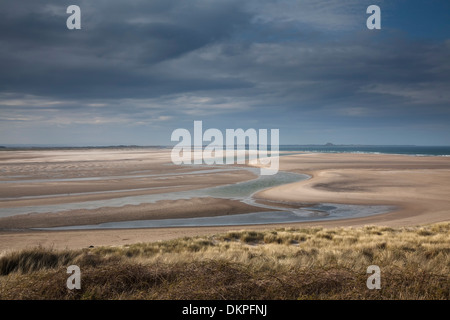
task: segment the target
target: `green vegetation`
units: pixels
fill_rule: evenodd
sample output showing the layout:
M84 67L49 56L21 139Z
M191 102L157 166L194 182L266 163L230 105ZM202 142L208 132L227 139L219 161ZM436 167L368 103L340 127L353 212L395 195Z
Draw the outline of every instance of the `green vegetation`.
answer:
M0 259L0 299L450 299L450 222L431 225L411 228L395 228L377 227L326 229L319 228L279 229L260 232L254 231L236 231L210 236L180 239L160 242L135 244L123 247L101 247L89 249L59 251L41 248L5 253ZM81 268L81 290L69 290L66 286L67 275L66 268L73 263ZM367 272L368 265L378 265L381 269L381 290L370 290L366 288Z

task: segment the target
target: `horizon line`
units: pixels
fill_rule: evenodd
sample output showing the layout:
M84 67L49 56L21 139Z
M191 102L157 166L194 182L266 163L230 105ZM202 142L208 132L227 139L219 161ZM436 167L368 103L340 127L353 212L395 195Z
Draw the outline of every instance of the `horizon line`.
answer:
M174 147L174 145L162 145L158 144L152 145L145 145L125 144L111 145L107 144L103 145L76 145L54 144L27 144L0 144L0 149L30 148L165 148ZM450 145L429 145L407 144L332 144L328 143L326 144L279 144L279 146L289 146L308 147L312 146L317 147L345 147L352 146L375 147L450 147ZM201 146L203 147L207 146L211 144L205 144ZM218 145L212 145L215 146L221 146L220 144ZM246 144L245 147L251 146ZM234 145L237 146L245 146L243 145ZM253 146L260 146L258 145L250 145Z

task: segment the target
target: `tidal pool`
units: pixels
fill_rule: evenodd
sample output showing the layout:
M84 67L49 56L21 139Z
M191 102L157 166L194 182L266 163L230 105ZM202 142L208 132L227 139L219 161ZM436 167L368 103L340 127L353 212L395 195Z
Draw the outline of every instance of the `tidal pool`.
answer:
M291 209L286 211L260 212L222 216L179 219L142 220L115 222L104 223L93 225L86 225L70 226L47 228L40 228L35 230L76 230L99 229L159 228L164 227L191 227L249 225L290 223L310 221L333 220L347 218L354 218L367 216L384 213L393 209L389 206L373 206L353 205L331 204L321 204L299 209Z

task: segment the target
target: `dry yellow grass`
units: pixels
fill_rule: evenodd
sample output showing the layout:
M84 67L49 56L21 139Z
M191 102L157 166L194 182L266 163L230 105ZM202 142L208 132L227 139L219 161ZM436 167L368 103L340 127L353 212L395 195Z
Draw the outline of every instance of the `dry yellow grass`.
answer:
M7 299L450 299L450 222L410 228L395 228L377 227L325 229L320 228L278 229L263 231L235 231L217 235L138 244L122 247L102 247L90 249L57 251L39 248L9 253L0 258L0 299ZM66 288L66 267L72 264L80 266L82 274L82 289L71 291ZM369 265L378 265L381 269L381 290L369 290L366 286L367 275L366 270Z

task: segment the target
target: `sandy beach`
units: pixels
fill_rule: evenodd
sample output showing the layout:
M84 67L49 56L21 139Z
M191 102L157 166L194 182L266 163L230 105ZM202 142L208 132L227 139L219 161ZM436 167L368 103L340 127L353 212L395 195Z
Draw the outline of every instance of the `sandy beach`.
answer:
M57 248L80 248L92 246L124 245L133 243L164 240L187 236L210 234L229 230L298 227L306 225L319 225L324 227L374 225L397 226L410 226L450 220L450 161L448 157L426 157L372 154L332 154L307 153L282 156L279 170L310 175L310 179L270 188L253 195L260 202L279 202L285 206L299 206L307 204L328 203L395 206L396 210L380 215L338 220L269 225L167 228L137 229L58 231L34 231L29 228L92 224L116 221L202 217L238 214L268 210L250 205L237 200L209 197L158 201L154 203L87 209L78 209L55 212L17 214L0 217L0 252L39 245ZM177 191L195 190L236 183L255 179L255 175L245 169L213 170L207 167L174 166L170 161L170 150L136 148L132 149L113 149L4 151L0 153L1 172L0 179L0 208L5 213L16 208L100 201L128 196L148 196Z

